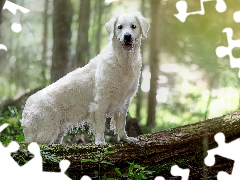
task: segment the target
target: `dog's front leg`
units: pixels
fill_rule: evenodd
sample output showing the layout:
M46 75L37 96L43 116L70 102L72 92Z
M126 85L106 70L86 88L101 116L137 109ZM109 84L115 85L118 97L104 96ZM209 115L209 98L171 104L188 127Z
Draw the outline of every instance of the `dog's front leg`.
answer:
M104 136L105 127L106 119L106 109L108 109L104 107L107 107L103 104L92 103L94 104L91 105L95 108L94 109L92 112L92 117L93 125L92 123L95 133L95 144L98 145L106 145L105 139Z
M118 135L118 141L123 140L125 140L129 142L134 142L138 141L138 139L133 137L128 137L125 130L126 120L126 113L122 114L119 114L115 115L116 125L116 132Z

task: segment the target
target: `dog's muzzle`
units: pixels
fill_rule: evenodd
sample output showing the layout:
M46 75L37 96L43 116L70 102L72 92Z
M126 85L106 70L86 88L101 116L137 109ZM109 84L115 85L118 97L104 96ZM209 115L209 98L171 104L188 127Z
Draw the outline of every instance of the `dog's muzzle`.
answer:
M123 42L123 44L122 45L124 49L124 50L128 51L132 51L134 47L133 40L133 38L131 34L127 33L124 35Z

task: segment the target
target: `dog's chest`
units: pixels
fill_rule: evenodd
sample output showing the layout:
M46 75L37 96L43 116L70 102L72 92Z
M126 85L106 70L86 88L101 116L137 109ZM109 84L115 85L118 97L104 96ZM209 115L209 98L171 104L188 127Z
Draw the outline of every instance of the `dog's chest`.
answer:
M124 97L125 96L132 96L132 93L134 93L138 86L139 81L140 69L140 68L135 66L135 67L116 68L114 74L115 78L113 78L112 85L115 90L114 94Z

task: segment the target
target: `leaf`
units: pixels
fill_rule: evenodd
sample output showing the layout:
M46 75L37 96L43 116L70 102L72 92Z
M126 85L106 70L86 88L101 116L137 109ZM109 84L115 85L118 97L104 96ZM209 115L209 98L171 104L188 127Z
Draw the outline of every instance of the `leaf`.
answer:
M122 177L126 178L131 176L131 174L129 173L127 174L123 174Z
M130 164L129 169L130 174L132 171L133 173L134 166L134 162L130 163L128 164Z
M119 169L121 168L115 168L115 172L116 172L118 176L122 177L122 174Z
M96 158L94 159L83 159L80 161L84 163L89 162L95 162L93 163L100 161Z
M24 141L24 135L20 134L16 136L17 141L20 142Z
M23 130L25 127L26 126L21 126L20 125L19 130Z
M113 154L117 152L118 151L112 150L109 151L107 148L104 148L104 153L107 154Z
M135 168L139 169L140 167L141 169L141 166L137 164L135 164L134 167Z
M113 163L105 161L103 161L100 163L110 165L115 165Z
M113 154L117 152L118 151L105 151L105 154Z

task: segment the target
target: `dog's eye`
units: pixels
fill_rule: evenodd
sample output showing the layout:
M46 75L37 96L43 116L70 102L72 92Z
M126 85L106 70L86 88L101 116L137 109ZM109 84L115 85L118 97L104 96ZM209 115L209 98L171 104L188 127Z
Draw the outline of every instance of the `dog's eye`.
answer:
M118 29L122 29L122 25L120 25L119 24Z
M136 25L134 25L130 26L134 29L136 28Z

